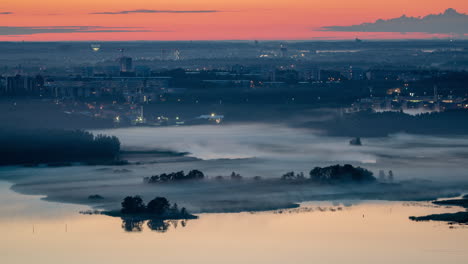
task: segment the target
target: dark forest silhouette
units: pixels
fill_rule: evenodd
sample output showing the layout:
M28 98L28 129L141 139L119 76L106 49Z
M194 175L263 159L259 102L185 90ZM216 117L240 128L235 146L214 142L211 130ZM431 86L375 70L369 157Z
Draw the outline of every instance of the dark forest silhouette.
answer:
M80 130L69 131L67 130L4 130L0 132L0 165L35 164L45 163L54 164L61 164L69 162L107 163L117 161L119 157L120 147L120 142L118 138L114 136L98 135L96 136L89 132Z

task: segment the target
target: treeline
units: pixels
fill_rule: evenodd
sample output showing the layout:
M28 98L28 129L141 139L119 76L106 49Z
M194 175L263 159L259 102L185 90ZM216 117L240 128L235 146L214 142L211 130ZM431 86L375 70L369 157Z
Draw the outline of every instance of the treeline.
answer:
M144 178L144 182L149 183L154 183L171 182L178 181L195 180L199 180L205 178L204 173L198 170L191 170L186 176L184 172L184 171L175 172L166 174L167 173L165 173L158 175L154 175L150 177L146 177Z
M326 121L316 122L310 122L305 125L308 127L322 129L326 131L331 135L336 136L363 137L372 137L387 136L390 134L402 132L417 134L439 135L448 134L457 135L468 134L468 110L453 110L451 111L427 113L415 115L411 115L400 112L382 112L378 113L371 111L365 111L349 114Z
M342 165L336 165L325 167L316 167L309 172L309 176L310 177L306 178L303 172L297 174L293 172L289 172L283 175L280 179L287 181L309 181L321 183L364 183L375 182L376 178L374 177L372 172L366 169L359 167L355 167L348 164Z
M368 183L375 182L376 180L371 171L360 167L355 167L346 163L345 165L336 165L325 167L316 167L310 171L308 177L305 176L303 172L299 173L291 172L286 173L281 176L280 180L284 182L308 182L332 184L347 183ZM142 180L146 183L155 183L178 182L189 180L200 180L205 179L204 173L198 170L192 170L186 176L183 171L157 175L146 177ZM232 172L229 178L232 181L240 181L245 178L236 172ZM228 178L229 177L217 176L211 179L220 181ZM263 180L260 176L256 176L250 179L257 181Z
M68 131L70 130L0 130L0 165L8 165L29 164L34 165L42 163L53 164L71 162L87 162L91 163L108 162L116 162L119 158L120 146L120 142L118 138L114 136L98 135L96 136L89 132L80 130Z

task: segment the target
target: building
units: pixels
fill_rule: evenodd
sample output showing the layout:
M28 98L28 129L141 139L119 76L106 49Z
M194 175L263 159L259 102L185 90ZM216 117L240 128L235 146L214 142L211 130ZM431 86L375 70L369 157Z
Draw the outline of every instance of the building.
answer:
M132 58L124 56L119 59L120 69L121 74L124 73L131 73L133 71Z
M288 57L288 48L283 44L281 44L280 49L280 55L283 59L284 58Z
M119 97L124 99L130 103L149 103L155 99L159 93L163 93L169 86L170 77L88 77L90 78L74 79L58 79L49 84L54 96L60 98L74 99L85 98L101 98L99 97L115 98Z
M33 77L29 76L15 75L17 76L10 76L5 78L4 83L2 87L1 94L11 96L37 96L42 95L44 84L44 79L40 76Z

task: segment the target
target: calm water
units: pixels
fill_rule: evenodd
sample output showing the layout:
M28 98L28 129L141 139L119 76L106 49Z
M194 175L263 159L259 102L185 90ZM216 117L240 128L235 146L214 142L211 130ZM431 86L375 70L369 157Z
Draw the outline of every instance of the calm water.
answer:
M8 182L0 182L0 195L4 202L0 207L0 263L129 263L133 261L159 263L358 263L465 263L468 256L468 229L462 227L450 228L447 224L432 222L417 223L408 220L408 216L459 210L454 208L435 208L428 203L380 202L368 201L354 204L348 201L346 205L327 203L306 203L300 209L271 212L226 214L203 214L200 219L174 223L166 222L164 228L156 227L154 232L145 221L141 226L141 231L128 232L123 229L121 219L95 215L81 215L76 212L87 208L81 206L58 204L42 201L36 196L23 196L10 191Z
M11 184L0 179L0 263L130 263L134 262L151 263L374 263L465 263L468 256L468 228L435 222L412 222L407 217L463 210L458 208L437 208L426 202L418 203L367 201L355 201L304 203L300 209L255 213L217 214L202 214L199 219L190 221L129 223L117 218L98 215L80 215L78 211L91 209L85 206L42 201L40 196L26 196L10 191ZM158 173L199 168L211 176L229 174L233 169L245 176L279 177L282 173L292 170L307 172L315 166L348 162L369 168L376 172L380 169L393 170L398 179L425 178L440 180L463 179L467 176L468 147L466 137L436 137L405 135L395 135L387 138L363 139L364 147L353 147L348 144L349 138L331 138L304 130L268 125L243 125L239 126L212 126L118 129L101 131L118 135L126 149L145 149L163 148L178 151L187 151L200 160L194 161L165 162L118 167L128 169L127 173L115 173L114 169L96 167L34 168L1 168L2 178L22 184L29 184L31 193L43 193L41 188L48 187L60 193L64 186L69 188L66 195L77 196L104 192L98 186L109 186L127 196L138 190L128 190L127 185L141 182L142 177Z

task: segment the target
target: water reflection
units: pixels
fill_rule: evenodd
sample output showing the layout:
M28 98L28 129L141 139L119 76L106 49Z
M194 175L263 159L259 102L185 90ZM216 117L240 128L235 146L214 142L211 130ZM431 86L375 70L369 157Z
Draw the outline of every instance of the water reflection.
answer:
M186 227L188 220L163 220L159 219L145 220L136 219L126 217L128 218L122 218L122 224L121 226L124 231L129 232L142 232L146 221L146 226L152 231L157 231L155 232L163 233L167 232L171 228L175 229L179 226Z
M143 229L143 225L144 221L142 221L131 219L122 219L122 228L127 232L141 232Z
M322 206L313 207L305 205L297 208L285 209L278 210L271 212L274 214L295 214L299 213L316 212L333 212L342 211L344 207L340 206L330 206L332 207Z
M412 215L421 216L436 213L458 212L459 208L434 207L428 202L347 201L346 203L316 202L302 204L314 210L296 208L276 213L270 212L219 214L201 214L199 219L193 221L187 226L187 221L125 221L121 218L95 214L85 215L76 213L87 208L66 204L59 204L42 201L37 197L20 195L10 191L7 185L0 184L0 195L5 203L0 204L0 263L65 263L69 264L98 263L122 264L139 262L224 264L255 263L279 264L286 263L304 264L313 263L341 264L346 263L377 263L382 264L405 263L465 263L468 256L468 227L457 226L453 229L445 223L435 222L413 222L407 218ZM185 254L179 254L182 247Z

